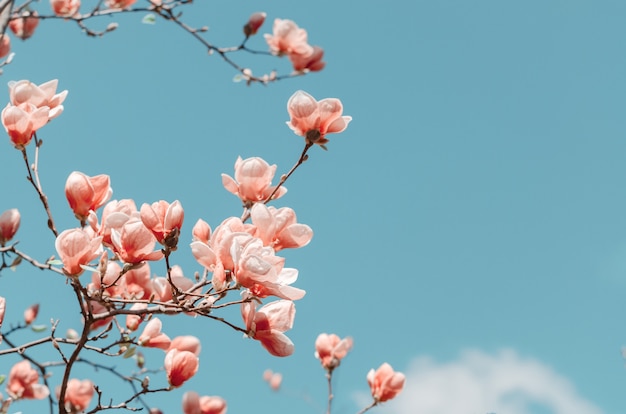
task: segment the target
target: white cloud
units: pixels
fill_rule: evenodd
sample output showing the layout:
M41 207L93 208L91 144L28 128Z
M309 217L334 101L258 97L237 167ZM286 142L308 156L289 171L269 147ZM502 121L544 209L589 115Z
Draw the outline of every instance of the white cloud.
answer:
M534 359L521 357L514 350L502 350L493 356L477 350L467 350L462 352L458 360L446 363L439 363L428 357L420 357L414 360L406 373L406 383L404 391L396 400L383 404L378 411L399 414L485 414L489 413L504 414L602 414L602 410L578 394L570 381L557 373L548 366Z

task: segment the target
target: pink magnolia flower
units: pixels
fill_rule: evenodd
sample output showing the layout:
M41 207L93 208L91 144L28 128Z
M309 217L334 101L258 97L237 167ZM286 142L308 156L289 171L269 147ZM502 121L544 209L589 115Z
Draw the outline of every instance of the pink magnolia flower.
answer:
M340 361L344 358L351 349L353 344L352 338L348 337L341 339L335 334L330 334L322 333L317 338L315 344L316 351L315 356L326 370L331 371L340 365Z
M5 35L0 35L0 58L7 56L10 53L11 47L10 37L8 35L4 34Z
M68 411L73 413L82 412L88 407L94 394L94 385L92 381L86 380L70 379L67 384L67 387L65 395L65 406Z
M341 101L335 98L326 98L318 102L312 96L305 92L300 90L292 95L287 104L287 109L291 119L287 124L296 134L305 137L307 144L316 144L323 145L330 141L326 138L326 134L343 132L346 129L348 124L352 119L350 116L342 116L343 107Z
M69 175L65 185L65 193L69 204L75 215L79 220L84 221L88 216L90 211L95 211L106 203L111 197L113 191L110 186L110 177L104 174L90 177L81 172L74 171Z
M24 311L24 320L27 325L30 325L36 318L38 314L39 310L39 304L33 304Z
M367 375L367 379L373 397L376 402L385 402L397 396L403 389L405 381L405 376L403 373L395 372L391 366L387 363L383 363L377 370L371 369Z
M313 46L311 54L307 55L297 54L290 54L288 55L291 62L295 71L303 71L307 70L313 72L322 70L325 66L325 62L322 61L324 53L323 49L318 46Z
M140 211L140 216L143 223L154 235L159 243L171 247L175 247L177 242L184 218L184 211L180 202L177 200L170 204L162 200L151 204L143 204ZM170 234L172 236L170 241Z
M264 245L272 247L277 252L286 248L296 248L305 246L309 243L313 236L313 231L309 226L297 223L296 215L293 209L286 207L277 209L271 206L269 207L262 203L256 203L251 210L251 219L256 228L255 236L262 240Z
M34 105L38 108L47 107L50 109L49 120L61 114L64 109L62 105L69 91L65 90L57 94L58 80L54 79L40 85L36 85L28 80L12 81L8 82L9 90L9 95L11 104L17 106L23 103L29 103Z
M51 7L55 15L62 17L70 17L76 14L81 4L80 0L50 0Z
M20 226L20 221L21 217L18 209L10 209L3 212L0 216L0 246L5 246L5 244L13 238Z
M266 12L256 12L251 15L245 26L244 24L243 30L246 37L253 35L255 35L264 22L266 17Z
M293 342L283 333L292 328L295 315L295 306L292 301L284 300L278 300L265 305L257 311L256 306L254 302L246 302L241 305L242 316L247 328L247 335L252 338L260 341L262 346L271 354L275 356L283 357L291 355L294 350Z
M200 341L197 337L189 335L175 337L172 341L168 350L175 349L182 351L188 351L193 353L194 355L199 356L201 349L201 345Z
M115 229L111 229L111 241L116 252L125 263L136 264L144 261L159 260L163 257L162 251L154 251L156 240L151 231L137 218L131 218L123 224L119 230Z
M263 378L269 385L272 390L277 391L279 390L282 382L282 374L278 373L274 373L272 370L268 369L266 370L265 370L263 374Z
M308 36L306 30L299 28L295 22L285 19L275 19L273 26L273 35L265 34L264 36L273 54L278 55L293 54L297 55L310 56L313 52L312 48L308 43Z
M199 218L198 220L192 229L192 233L193 241L199 241L208 244L211 236L211 228L207 222Z
M183 414L225 414L227 410L227 405L225 400L220 397L212 396L204 396L200 397L196 392L191 391L184 393L182 401Z
M175 387L180 387L182 384L195 375L199 367L199 362L198 358L194 353L187 351L180 351L176 349L171 349L166 354L164 362L164 366L167 376L168 382Z
M252 295L262 298L273 295L284 299L293 300L301 299L305 295L306 291L290 286L297 279L298 273L297 269L283 268L285 259L277 256L271 247L264 247L262 241L249 235L235 239L230 251L235 264L234 273L237 283L249 289Z
M15 35L23 40L25 40L32 36L39 22L38 15L36 11L27 11L22 12L20 16L12 19L9 23L9 28Z
M94 259L99 256L102 251L102 237L93 237L82 229L77 229L64 230L57 238L55 242L56 249L64 265L63 270L66 275L73 276L77 276L83 273L83 269L80 265L87 265Z
M108 7L112 9L123 9L128 8L133 5L136 1L137 0L108 0L105 2L107 6Z
M133 314L129 314L126 318L126 327L131 331L135 331L138 329L139 325L143 320L145 314L138 314L140 315ZM147 308L147 304L143 303L136 303L131 306L130 310L143 310Z
M0 296L0 327L1 329L4 318L6 307L6 300L5 298ZM0 342L2 338L2 337L0 334Z
M156 277L151 280L151 286L152 292L160 301L165 302L169 301L173 299L172 292L172 287L169 281L166 277ZM184 276L182 269L178 264L171 267L170 276L172 283L180 292L185 292L191 289L195 283L190 279Z
M94 212L90 212L88 219L90 225L94 232L103 237L103 243L109 246L112 246L111 235L111 229L115 228L119 231L124 224L133 217L139 218L139 214L135 202L131 199L125 199L121 200L113 200L108 202L103 209L101 222L99 225L97 216Z
M94 330L103 327L107 326L114 318L106 307L99 302L94 300L90 300L90 301L82 303L85 311L91 313L96 319L89 327L90 330Z
M8 104L1 112L2 123L12 142L17 149L22 149L30 143L35 132L49 121L49 108L45 106L38 109L35 105L28 103L24 103L17 106Z
M153 293L152 281L149 264L147 262L142 265L131 270L125 273L122 279L121 290L121 297L128 299L148 299Z
M138 339L138 343L140 346L157 348L167 350L170 348L171 341L169 337L165 334L161 332L162 324L159 318L153 317L147 324Z
M30 362L26 360L16 363L10 370L7 386L7 391L12 398L19 399L45 399L49 394L49 389L44 385L38 383L39 379L39 372L32 368Z
M254 157L243 160L239 156L235 164L235 180L226 174L222 174L222 182L226 190L238 196L247 207L253 203L266 200L275 189L276 187L270 185L275 174L277 167L275 164L271 166L265 161L258 157ZM275 195L274 193L273 199L277 199L284 195L288 190L282 185Z

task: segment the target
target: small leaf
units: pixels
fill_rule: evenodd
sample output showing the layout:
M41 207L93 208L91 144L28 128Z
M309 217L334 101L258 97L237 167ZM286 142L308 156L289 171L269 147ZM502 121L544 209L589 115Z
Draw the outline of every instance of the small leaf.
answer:
M37 332L42 332L48 329L46 325L32 325L31 327L32 331Z
M63 262L61 260L57 259L55 259L47 261L47 264L52 265L58 266L59 265L63 265Z
M96 273L100 273L99 272L96 268L84 265L81 264L80 267L84 270Z
M4 384L5 378L6 380L6 375L0 375L0 386L3 382Z
M154 24L156 23L156 19L155 15L150 13L150 14L145 15L142 19L142 23L147 24Z
M124 352L123 358L126 359L131 357L135 354L136 350L136 347L129 347L125 353Z
M233 82L238 83L244 80L246 78L240 74L236 74L233 78Z

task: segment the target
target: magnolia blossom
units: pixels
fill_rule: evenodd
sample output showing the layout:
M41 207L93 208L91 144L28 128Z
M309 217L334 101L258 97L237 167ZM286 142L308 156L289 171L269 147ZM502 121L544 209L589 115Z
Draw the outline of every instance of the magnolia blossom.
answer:
M397 396L403 389L405 381L405 376L403 373L395 372L391 366L387 363L383 363L377 370L371 369L367 375L367 379L373 397L376 402L385 402Z
M265 370L263 374L263 378L269 385L272 390L277 391L279 390L282 382L282 374L278 373L274 373L272 370L268 369L266 370Z
M278 300L265 305L258 310L254 302L248 302L242 303L241 307L242 317L247 328L247 335L252 338L260 341L262 346L271 354L275 356L283 357L291 355L294 350L293 342L283 333L292 328L295 315L295 306L292 301L284 300Z
M39 22L38 15L36 11L31 11L25 10L19 17L12 19L9 23L9 28L15 35L23 40L25 40L32 36Z
M197 337L189 335L175 337L172 341L168 350L175 349L182 351L188 351L193 353L194 355L199 356L201 349L201 345L200 341Z
M35 105L28 103L23 103L16 106L8 104L2 111L1 115L2 123L11 141L17 149L22 149L30 143L35 132L49 121L49 109L46 105L38 109Z
M172 285L181 292L185 292L189 290L193 287L194 283L192 280L184 276L182 269L179 265L175 265L171 268L169 280L165 277L156 277L150 280L152 293L162 302L166 302L173 299L172 289Z
M9 95L11 104L17 106L23 103L29 103L34 105L38 108L49 107L49 119L53 119L62 113L63 109L62 105L68 93L67 89L57 94L58 80L54 79L39 85L37 85L27 80L11 81L8 83L9 89Z
M21 217L18 209L11 209L3 212L0 216L0 246L5 246L5 244L13 238L19 228L20 222Z
M264 245L272 247L277 252L285 248L297 248L302 247L308 244L312 238L313 232L309 226L297 223L296 215L293 209L286 207L277 209L271 206L269 207L262 203L256 203L251 210L251 219L256 228L255 236L262 240Z
M344 358L351 349L353 344L352 338L348 337L341 340L336 334L330 334L322 333L317 338L315 344L315 357L320 360L321 364L326 370L331 371L339 365L341 360Z
M73 413L76 412L83 412L89 405L94 394L94 385L92 381L85 379L87 380L70 379L67 384L65 396L65 406L68 411ZM60 390L57 390L57 394L60 394Z
M291 55L293 54L305 56L309 56L313 53L313 49L308 43L308 36L306 30L298 27L296 23L290 20L284 19L275 19L273 26L273 35L265 34L264 36L269 46L272 53L278 55Z
M142 333L138 339L138 343L140 346L157 348L167 350L170 348L171 341L169 337L165 334L161 332L162 323L159 319L155 317L150 320L145 327Z
M200 397L196 392L191 391L184 393L182 401L183 414L225 414L227 410L227 405L225 400L220 397L212 396L204 396Z
M249 235L244 236L234 239L231 249L231 255L235 264L234 271L235 278L240 285L249 289L252 295L259 297L276 296L284 299L293 300L301 299L305 295L306 291L290 286L297 279L298 273L297 269L283 267L285 259L277 256L271 247L264 247L262 241Z
M50 0L51 7L55 15L62 17L70 17L76 14L81 4L80 0Z
M94 211L106 203L111 197L113 191L110 186L110 177L104 174L90 177L81 172L74 171L69 175L65 185L65 192L68 202L76 217L83 222L88 216L90 211Z
M7 391L12 398L19 399L45 399L49 394L49 389L44 385L38 383L39 379L39 374L37 370L33 369L29 361L23 360L15 364L10 371L7 383Z
M5 298L0 296L0 327L1 329L4 318L6 307L6 300ZM0 334L0 342L1 340L2 336Z
M238 196L246 206L253 203L266 200L274 191L276 187L270 185L275 174L277 167L275 164L271 166L265 161L258 157L254 157L243 160L240 156L235 163L235 179L225 174L222 174L222 182L226 190ZM282 185L272 198L277 199L284 195L288 190Z
M134 331L138 329L139 325L143 320L144 316L143 314L135 315L137 314L130 314L126 316L126 326L130 331ZM131 306L130 310L143 310L147 308L147 304L143 303L135 303Z
M78 276L84 271L81 265L87 265L94 259L99 256L102 251L102 237L93 237L82 229L77 228L63 231L56 239L55 244L56 249L64 265L63 270L66 275L73 276Z
M352 119L350 116L342 116L343 108L341 101L335 98L326 98L318 102L312 96L305 92L300 90L293 94L288 102L287 107L288 112L291 118L287 125L298 135L303 136L308 144L316 144L323 145L330 141L326 138L326 134L343 132L346 129L348 124Z
M133 5L136 1L137 0L108 0L105 2L107 6L108 7L112 9L124 9L129 7Z
M86 312L91 313L95 319L89 327L90 330L94 330L106 326L115 318L110 315L109 309L96 300L90 300L84 303L83 306Z
M97 215L93 211L89 213L88 222L95 233L103 237L103 243L109 246L112 246L111 235L111 230L115 228L119 231L124 224L133 217L139 218L139 214L135 202L131 199L125 199L121 200L113 200L108 202L104 207L102 211L102 217L99 225Z
M192 229L192 233L193 241L199 241L208 244L211 236L211 228L207 222L199 218L198 220Z
M297 54L289 54L289 58L292 63L294 70L299 71L318 71L322 70L325 66L325 62L322 61L324 53L323 49L318 46L313 46L311 53L307 55Z
M8 35L4 34L0 36L0 58L7 56L10 52L11 48L11 43L10 38Z
M30 306L24 311L24 320L27 325L30 325L36 318L38 314L39 310L39 304L34 304Z
M131 218L123 224L119 230L115 229L111 229L111 240L115 251L125 263L136 264L148 260L160 260L163 256L162 251L154 251L156 240L151 231L137 218Z
M257 12L252 14L246 24L243 28L244 34L248 37L257 33L258 29L261 27L265 20L266 16L266 12Z
M187 351L180 351L176 349L171 349L166 354L164 362L164 366L167 376L168 382L175 387L180 387L182 384L195 375L199 367L199 362L198 358L194 353Z
M184 211L180 202L177 200L171 204L163 200L151 204L143 204L140 211L140 216L143 223L154 235L159 243L169 247L175 247L177 243L179 234L184 220Z

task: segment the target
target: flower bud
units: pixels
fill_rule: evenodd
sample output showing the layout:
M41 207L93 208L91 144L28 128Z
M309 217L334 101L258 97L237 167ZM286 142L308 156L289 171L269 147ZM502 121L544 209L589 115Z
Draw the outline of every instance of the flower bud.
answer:
M20 214L18 209L11 209L4 212L0 215L0 246L3 246L9 241L13 238L19 227L20 223Z
M256 34L258 30L263 24L266 17L266 12L256 12L251 15L247 23L244 25L243 30L246 37Z

